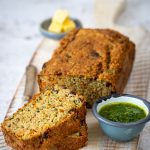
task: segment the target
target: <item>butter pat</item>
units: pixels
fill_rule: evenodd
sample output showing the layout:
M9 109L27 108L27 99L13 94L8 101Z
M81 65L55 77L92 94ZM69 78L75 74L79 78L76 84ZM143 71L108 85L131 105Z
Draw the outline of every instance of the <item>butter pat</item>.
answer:
M48 31L57 33L66 32L67 32L75 28L76 26L74 22L74 21L69 18L69 14L68 11L64 10L60 10L56 11L56 12L53 17L50 25L48 29Z
M57 10L53 17L53 21L56 22L57 22L61 24L63 24L66 19L69 18L69 14L67 10Z
M75 28L75 24L74 21L70 20L71 19L66 19L63 25L63 32L66 32L71 30Z
M63 32L62 31L62 24L52 21L51 25L49 26L48 31L49 31L52 32L50 31L57 33Z

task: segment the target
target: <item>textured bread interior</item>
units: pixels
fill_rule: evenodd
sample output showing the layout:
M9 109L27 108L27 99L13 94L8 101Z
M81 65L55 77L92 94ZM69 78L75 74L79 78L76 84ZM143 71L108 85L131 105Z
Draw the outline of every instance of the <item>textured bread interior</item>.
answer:
M112 90L111 84L108 84L110 83L104 81L100 81L99 79L88 78L76 76L41 76L40 79L41 80L40 82L44 84L40 86L42 90L43 89L47 86L52 85L57 83L59 85L64 86L72 91L72 92L77 93L80 95L84 96L87 102L87 106L89 107L92 106L93 102L99 98L103 96L105 96L111 94Z
M85 119L86 110L85 107L85 103L83 99L79 96L71 93L70 90L64 88L57 85L49 87L39 94L35 96L31 101L22 108L17 111L14 115L6 119L2 124L2 130L4 134L7 143L11 146L16 149L23 149L27 150L28 149L32 150L39 149L45 149L50 147L58 143L65 137L75 132L79 131L81 125L81 121Z
M57 86L52 90L47 90L42 93L32 102L27 105L22 109L21 109L14 115L8 120L5 123L6 127L14 133L19 137L23 139L27 139L34 135L40 134L38 133L40 132L38 131L43 132L48 128L46 127L53 127L58 122L69 116L71 112L71 110L77 107L81 107L82 103L82 102L79 97L75 96L74 95L69 93L69 90L65 89L61 89Z

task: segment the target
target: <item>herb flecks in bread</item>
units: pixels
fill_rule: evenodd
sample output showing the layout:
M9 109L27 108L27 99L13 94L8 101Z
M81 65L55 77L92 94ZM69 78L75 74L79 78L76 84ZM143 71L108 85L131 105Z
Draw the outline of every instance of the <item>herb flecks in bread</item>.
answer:
M79 130L81 126L81 121L86 118L85 117L86 112L85 103L83 99L79 96L71 93L70 90L62 88L62 87L56 85L53 87L49 87L45 90L39 94L34 97L31 101L22 108L17 111L12 117L6 119L2 124L2 130L6 136L6 142L10 145L11 145L10 141L11 137L14 137L14 142L18 143L17 141L19 140L19 145L20 147L24 147L24 149L28 149L31 145L32 149L41 148L41 149L46 146L46 147L50 147L56 144L62 140L65 137L75 132L80 131ZM58 139L58 141L56 140L54 139ZM35 147L35 143L37 143L36 145ZM25 147L23 146L26 145Z

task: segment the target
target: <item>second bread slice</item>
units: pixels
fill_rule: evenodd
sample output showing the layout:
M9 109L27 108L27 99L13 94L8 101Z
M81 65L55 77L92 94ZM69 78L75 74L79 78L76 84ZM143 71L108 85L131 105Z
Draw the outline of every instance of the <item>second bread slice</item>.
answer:
M68 136L61 141L61 142L56 145L57 150L77 150L83 147L87 144L88 139L88 135L87 126L85 122L83 121L82 125L79 131L69 136Z

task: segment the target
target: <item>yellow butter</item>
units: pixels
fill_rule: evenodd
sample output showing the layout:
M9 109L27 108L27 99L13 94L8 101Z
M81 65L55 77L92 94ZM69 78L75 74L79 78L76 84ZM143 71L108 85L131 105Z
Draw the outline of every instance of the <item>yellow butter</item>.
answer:
M69 14L67 10L57 10L54 15L53 17L53 21L57 22L61 24L63 24L66 19L69 18Z
M52 21L48 29L48 31L58 33L62 32L62 24L58 23L59 22Z
M73 20L72 22L72 20L68 18L69 19L66 19L63 25L63 29L62 30L63 32L67 32L75 28L75 24Z
M64 10L57 10L52 19L52 21L48 29L48 31L57 33L66 32L67 32L75 28L76 24L75 26L74 20L73 22L69 17L69 15L68 11Z

